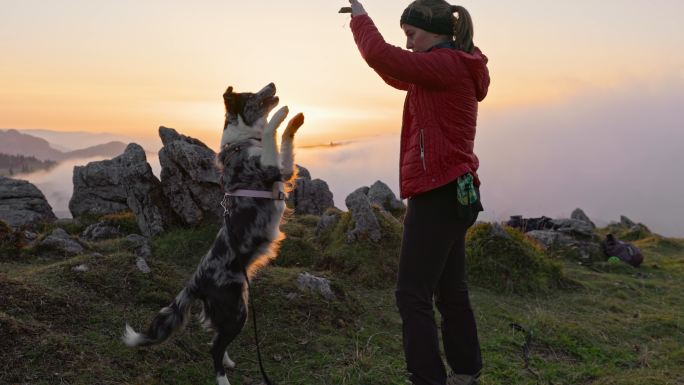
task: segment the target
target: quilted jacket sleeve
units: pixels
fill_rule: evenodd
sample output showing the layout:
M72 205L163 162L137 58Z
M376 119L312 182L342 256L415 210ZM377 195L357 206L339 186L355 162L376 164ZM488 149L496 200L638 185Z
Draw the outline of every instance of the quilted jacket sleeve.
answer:
M363 57L370 67L380 74L384 79L389 78L401 83L416 84L426 87L435 88L441 88L453 79L448 69L449 63L444 60L449 58L438 51L430 53L413 52L388 44L377 29L371 18L367 15L360 15L352 18L351 27L355 41ZM391 86L395 85L388 82Z
M385 83L399 90L407 91L409 89L410 83L408 83L395 79L380 72L379 73L376 69L376 73L382 78Z

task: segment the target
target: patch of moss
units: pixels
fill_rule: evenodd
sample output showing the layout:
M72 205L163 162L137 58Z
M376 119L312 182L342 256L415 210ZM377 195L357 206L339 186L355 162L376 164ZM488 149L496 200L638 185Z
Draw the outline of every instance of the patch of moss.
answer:
M186 268L194 268L210 248L220 228L218 224L203 224L195 227L185 228L174 228L156 237L151 241L153 253L156 259L177 265Z
M320 257L321 253L316 244L315 239L315 231L318 221L318 217L311 215L293 216L287 219L287 221L281 225L281 231L286 234L286 237L281 243L277 259L271 264L286 267L312 267Z
M648 249L662 254L667 253L675 253L684 251L684 242L679 241L670 238L666 238L656 234L646 238L641 239L633 243L637 246L642 249Z
M108 214L104 215L99 218L99 221L102 221L111 226L118 228L121 233L125 235L137 233L140 233L140 230L134 214L131 210L127 210L118 213Z
M0 221L0 261L7 260L13 260L20 256L21 252L21 248L25 246L26 242L22 231L13 229L9 225L2 221Z
M620 223L611 223L607 227L597 230L604 235L608 234L612 234L618 239L624 241L634 241L648 238L654 235L647 226L640 223L632 227L626 226Z
M549 258L538 244L529 240L521 231L508 227L504 227L504 233L498 234L491 223L482 223L474 226L468 231L466 245L466 265L468 279L472 284L499 292L522 294L545 291L563 286L564 280L560 263Z
M329 229L318 236L323 254L321 259L316 265L316 269L329 270L344 274L351 279L368 287L386 287L394 284L397 275L402 233L402 226L400 222L382 211L377 207L373 207L373 211L380 225L382 237L378 242L367 240L348 241L347 233L356 226L350 212L340 213L340 219L334 228Z

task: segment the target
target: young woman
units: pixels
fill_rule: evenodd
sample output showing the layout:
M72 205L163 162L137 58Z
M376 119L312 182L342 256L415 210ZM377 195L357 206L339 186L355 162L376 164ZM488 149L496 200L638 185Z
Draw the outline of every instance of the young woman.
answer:
M397 305L403 321L403 343L408 370L413 385L444 385L448 379L440 356L438 334L433 311L433 299L442 316L442 340L447 360L454 374L449 377L448 384L477 384L482 363L475 319L470 304L465 278L465 238L467 229L473 224L482 208L478 187L480 183L476 172L480 163L473 152L479 102L485 98L490 82L486 57L473 43L473 25L470 15L464 7L450 5L445 0L415 0L402 13L400 24L407 37L406 50L387 44L358 0L350 0L352 7L351 31L362 56L388 85L407 92L403 114L400 157L400 186L402 198L408 198L396 294Z

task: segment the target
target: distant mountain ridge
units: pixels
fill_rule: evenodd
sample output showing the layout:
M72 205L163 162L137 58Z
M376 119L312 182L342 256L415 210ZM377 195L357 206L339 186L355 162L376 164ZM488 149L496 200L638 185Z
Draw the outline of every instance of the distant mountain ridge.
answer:
M112 157L122 154L128 144L118 141L113 141L72 151L61 151L53 147L47 140L30 135L22 133L17 130L10 129L8 130L0 130L0 153L11 155L15 155L32 156L40 160L62 161L66 159L92 157L99 156Z

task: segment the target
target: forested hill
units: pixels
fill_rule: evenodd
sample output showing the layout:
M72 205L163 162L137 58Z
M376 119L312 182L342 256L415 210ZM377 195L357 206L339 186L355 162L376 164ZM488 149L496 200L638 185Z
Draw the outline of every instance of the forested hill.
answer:
M27 173L50 168L56 165L57 163L49 160L43 161L32 156L14 155L9 155L0 153L0 176L12 176L21 173Z

